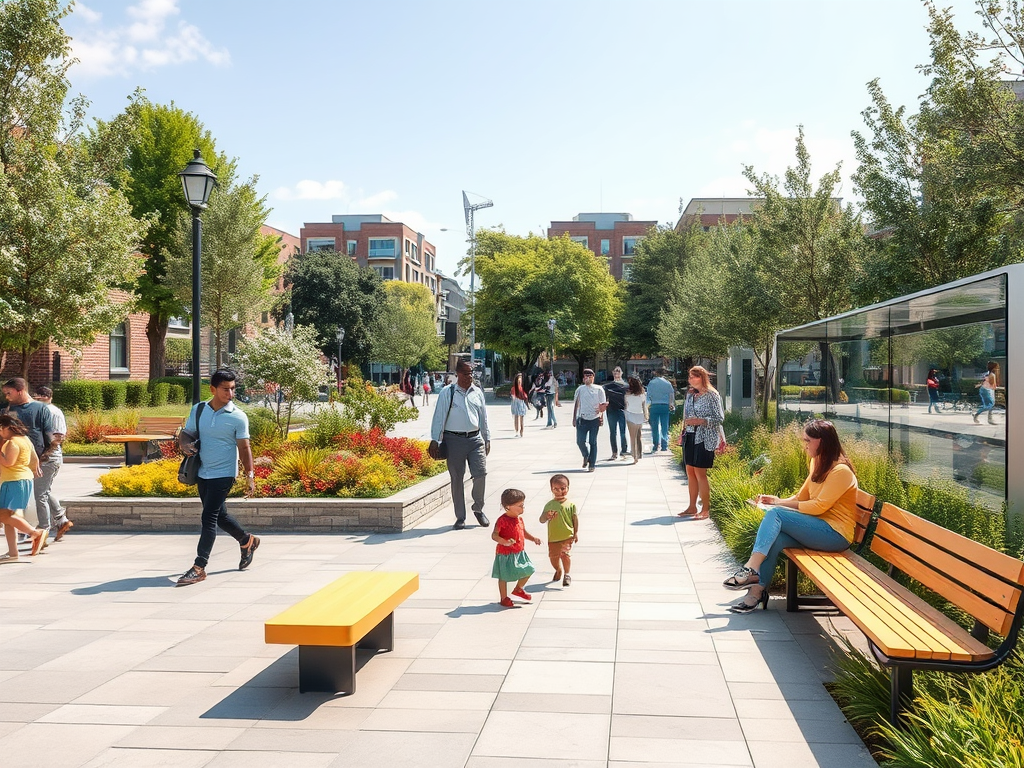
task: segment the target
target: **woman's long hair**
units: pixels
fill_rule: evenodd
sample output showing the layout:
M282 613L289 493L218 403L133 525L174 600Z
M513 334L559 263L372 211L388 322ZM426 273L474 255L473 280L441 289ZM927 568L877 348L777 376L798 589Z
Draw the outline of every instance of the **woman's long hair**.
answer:
M689 375L697 375L701 380L701 388L705 391L709 391L717 393L717 389L711 384L709 372L703 367L698 365L689 369Z
M843 449L837 432L832 422L822 419L815 419L808 422L804 428L804 432L808 437L820 440L817 454L814 458L814 471L811 478L812 482L821 483L833 467L839 463L846 464L855 473L853 466Z
M635 376L629 376L628 378L629 394L634 395L644 395L644 388L639 378Z
M987 365L987 372L993 376L993 384L998 386L998 382L1000 367L998 362L990 361Z
M28 436L28 429L20 419L16 416L8 414L2 414L0 417L0 428L7 428L13 435Z
M523 377L522 373L517 373L515 377L511 392L512 396L517 399L523 400L527 400L528 398L527 394L522 385Z

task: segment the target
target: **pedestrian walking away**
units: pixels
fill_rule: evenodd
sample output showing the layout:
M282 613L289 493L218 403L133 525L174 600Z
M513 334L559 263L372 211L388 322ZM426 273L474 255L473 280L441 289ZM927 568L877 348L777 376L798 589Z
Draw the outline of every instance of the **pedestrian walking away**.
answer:
M66 511L60 504L59 500L53 490L53 484L63 464L62 446L67 433L67 424L65 414L52 403L53 392L49 387L41 386L36 389L35 399L45 405L51 413L53 428L51 444L53 449L48 460L40 464L42 475L34 484L34 493L38 518L40 508L46 507L51 524L51 531L54 541L61 541L63 537L73 526L73 522L67 518Z
M709 483L706 471L713 466L715 453L723 436L721 430L724 418L721 396L711 384L708 371L701 366L694 366L689 370L688 377L690 389L685 402L684 413L683 452L688 481L689 505L679 516L692 516L696 519L707 518L709 511ZM696 506L699 494L701 505L700 509Z
M652 438L652 454L660 449L664 451L668 450L669 429L670 414L675 410L675 390L673 386L665 377L666 370L660 367L647 385L647 392Z
M467 361L460 360L456 367L456 380L442 390L437 399L431 427L432 440L444 443L448 448L447 466L451 482L451 490L456 519L453 528L457 530L465 528L466 508L464 481L467 463L472 477L472 510L479 524L484 527L490 526L484 511L486 472L486 458L490 450L490 434L483 391L473 383L473 369Z
M536 414L534 420L540 419L543 415L546 399L546 389L543 380L543 375L539 374L534 379L529 393L530 401L536 410Z
M556 407L561 407L559 400L559 386L557 380L549 369L545 376L544 383L545 402L548 411L547 426L553 428L557 427L557 421L554 409Z
M247 414L234 405L237 374L229 369L219 369L210 378L211 399L193 406L184 429L179 437L179 444L185 455L200 454L197 489L202 504L201 533L193 566L178 579L177 586L187 586L204 580L209 559L216 539L218 526L239 543L241 551L239 570L245 570L252 562L254 554L260 543L259 537L247 532L230 514L226 505L227 496L237 478L239 457L246 475L247 499L255 492L254 467L250 444Z
M48 527L35 528L18 513L24 511L32 494L33 478L39 476L39 460L32 444L27 436L28 430L15 415L3 414L0 418L0 522L4 528L8 552L0 557L0 564L16 563L20 558L17 546L17 532L21 531L32 539L31 555L37 555L47 543Z
M757 496L758 505L768 505L757 531L752 553L746 564L724 582L725 588L733 590L747 590L746 598L728 609L735 613L750 613L760 604L767 609L768 589L780 553L787 547L803 548L829 552L839 552L848 549L854 537L858 481L854 469L845 454L834 426L830 421L815 419L805 425L803 436L805 451L809 459L809 473L802 486L793 496L783 499L770 495Z
M610 460L614 461L621 455L623 459L631 458L627 444L627 431L625 411L625 396L628 391L628 385L623 379L623 373L621 368L617 366L613 369L613 380L603 385L607 399L607 408L605 414L608 422L611 451Z
M934 368L929 371L927 378L927 386L929 401L927 413L933 413L933 407L936 414L940 413L940 407L939 388L940 384L938 371Z
M553 582L561 581L564 587L570 586L571 548L578 540L579 521L576 505L568 500L570 480L565 474L556 474L551 477L550 486L553 497L544 507L539 522L547 524L548 534L548 553L551 564L554 569Z
M510 393L511 399L511 412L513 419L513 428L517 437L523 437L525 416L528 411L528 395L524 389L523 384L523 377L522 373L518 373L515 377Z
M634 465L642 458L642 448L641 433L643 425L649 418L649 409L646 393L638 377L633 375L628 378L628 391L624 397L626 425L629 433L629 440L632 447L631 456Z
M999 363L990 361L987 365L987 371L981 382L975 386L979 389L979 393L981 404L978 410L974 413L973 418L975 424L979 424L979 417L983 412L987 412L988 424L995 424L992 411L995 405L995 392L998 385Z
M577 445L583 458L583 468L589 472L594 472L598 453L597 440L598 431L604 420L603 416L607 403L604 389L594 384L594 371L586 368L583 372L583 384L577 388L574 399L573 425L576 429Z
M429 398L431 391L431 386L428 374L424 374L421 382L422 398L422 406L429 406Z
M514 607L514 603L508 595L507 582L516 582L511 594L519 599L529 602L533 597L524 590L527 582L536 569L525 550L525 539L539 545L542 541L526 531L522 517L525 506L525 494L519 489L510 489L503 490L500 501L505 513L497 519L491 538L496 542L496 552L492 570L492 577L498 580L500 605L504 607Z

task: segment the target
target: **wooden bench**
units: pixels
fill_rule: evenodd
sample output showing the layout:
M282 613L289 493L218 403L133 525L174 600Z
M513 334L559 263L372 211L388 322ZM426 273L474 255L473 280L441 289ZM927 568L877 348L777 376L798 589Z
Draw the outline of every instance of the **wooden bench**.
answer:
M171 440L175 438L176 431L182 426L184 419L180 417L166 417L144 416L139 418L137 434L107 435L102 439L106 442L123 442L125 449L125 464L129 466L143 463L149 454L149 442Z
M899 728L901 711L912 701L912 673L917 669L956 672L983 672L999 665L1014 651L1024 614L1024 562L957 534L886 502L881 509L869 550L890 565L886 575L854 552L827 553L801 549L785 550L792 564L810 578L865 635L879 664L890 668L890 721ZM976 621L970 633L894 580L902 573L969 614ZM994 650L986 644L990 630L1005 639ZM787 581L794 582L795 571L787 571ZM795 611L799 605L790 603L786 610Z
M355 693L356 648L391 651L394 643L394 609L418 588L418 574L414 572L350 572L265 623L265 643L299 645L299 692Z

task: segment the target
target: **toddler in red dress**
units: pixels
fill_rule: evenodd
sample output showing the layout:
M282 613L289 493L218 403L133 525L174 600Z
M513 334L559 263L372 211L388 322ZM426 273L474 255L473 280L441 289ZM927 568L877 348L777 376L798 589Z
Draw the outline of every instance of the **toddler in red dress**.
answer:
M512 592L514 596L529 602L531 597L523 588L536 569L525 550L525 540L528 539L536 544L541 544L540 539L527 532L521 517L524 511L525 495L522 491L515 489L506 489L501 496L501 505L506 512L496 520L492 537L496 544L496 553L492 570L492 577L498 579L499 583L500 604L505 607L514 607L513 603L507 592L507 582L515 581L516 585Z

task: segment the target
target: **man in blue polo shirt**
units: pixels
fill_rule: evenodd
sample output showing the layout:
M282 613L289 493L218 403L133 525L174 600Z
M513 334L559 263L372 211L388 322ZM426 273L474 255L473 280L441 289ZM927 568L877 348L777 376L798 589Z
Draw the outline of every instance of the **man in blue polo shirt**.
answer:
M210 400L193 406L184 430L193 435L198 434L198 451L201 459L197 487L202 504L202 529L194 565L178 579L177 586L190 585L206 579L206 568L217 534L218 526L238 541L241 548L240 571L249 566L260 543L260 538L245 532L226 509L226 498L235 481L240 455L247 479L247 497L255 492L253 459L250 446L247 415L234 405L236 374L227 368L212 373L210 384L212 395ZM179 441L184 453L195 454L197 442L184 435Z
M664 368L659 368L647 386L647 400L649 404L649 417L653 442L652 453L656 453L658 450L667 451L668 447L670 414L675 410L675 390L673 386L665 377L666 372Z

